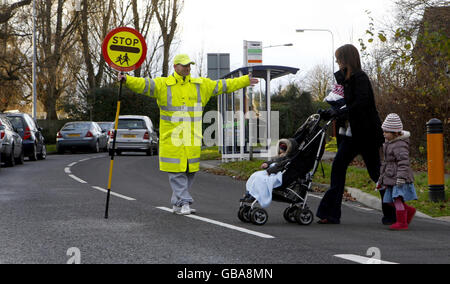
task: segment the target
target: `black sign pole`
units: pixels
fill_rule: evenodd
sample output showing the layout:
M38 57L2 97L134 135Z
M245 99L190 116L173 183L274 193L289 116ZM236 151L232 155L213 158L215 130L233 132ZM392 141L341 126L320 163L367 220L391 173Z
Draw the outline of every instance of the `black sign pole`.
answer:
M109 210L109 203L111 191L111 187L112 175L113 170L115 153L116 153L115 148L116 140L117 136L118 122L120 112L120 108L122 91L123 79L121 79L119 88L117 104L117 108L115 120L114 135L113 140L112 149L110 149L110 154L111 158L109 175L108 184L107 195L106 204L105 215L105 219L108 219L109 215L108 216ZM125 75L123 74L125 73L121 72L121 76Z

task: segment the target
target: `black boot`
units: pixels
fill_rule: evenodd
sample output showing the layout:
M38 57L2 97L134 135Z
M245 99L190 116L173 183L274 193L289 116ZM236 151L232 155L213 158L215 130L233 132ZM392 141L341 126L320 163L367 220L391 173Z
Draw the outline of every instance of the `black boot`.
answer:
M383 203L383 199L385 192L385 190L381 190L378 192L380 192L382 204L382 210L383 214L382 223L385 225L391 225L395 223L396 221L396 212L395 207L388 203Z

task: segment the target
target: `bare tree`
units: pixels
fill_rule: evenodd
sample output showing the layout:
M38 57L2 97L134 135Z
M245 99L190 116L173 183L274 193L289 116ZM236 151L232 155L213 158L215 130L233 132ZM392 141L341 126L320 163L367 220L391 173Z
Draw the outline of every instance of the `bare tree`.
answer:
M195 55L193 59L195 63L194 68L196 73L195 75L199 77L205 77L206 75L206 70L205 72L206 66L206 59L204 49L202 45L202 49Z
M44 106L45 111L47 112L47 119L52 120L58 119L57 114L57 102L67 86L74 83L73 77L66 76L66 70L69 66L66 61L73 55L77 55L73 48L76 42L75 32L78 21L76 15L72 17L64 11L65 0L58 0L56 1L48 0L38 2L38 26L39 30L38 45L41 47L39 51L39 76L38 85L39 97Z
M317 65L310 70L306 75L305 81L306 85L306 89L312 94L312 98L317 101L323 101L327 94L327 93L331 88L333 80L333 75L329 67L323 65Z
M101 54L99 47L102 41L106 36L111 23L112 10L114 9L114 0L98 0L92 1L83 0L83 3L81 13L81 25L79 25L79 32L81 40L81 44L83 52L83 56L88 80L88 86L85 91L90 92L100 85L103 78L106 63Z
M159 24L161 31L164 46L163 47L163 55L162 72L162 76L167 76L169 72L170 49L176 33L178 28L177 19L181 12L184 2L183 0L152 0L152 4L156 15L156 18Z
M5 23L10 19L12 18L15 10L23 6L28 5L31 3L31 0L23 0L10 5L7 5L3 7L1 7L0 14L0 23ZM1 32L0 34L1 36Z

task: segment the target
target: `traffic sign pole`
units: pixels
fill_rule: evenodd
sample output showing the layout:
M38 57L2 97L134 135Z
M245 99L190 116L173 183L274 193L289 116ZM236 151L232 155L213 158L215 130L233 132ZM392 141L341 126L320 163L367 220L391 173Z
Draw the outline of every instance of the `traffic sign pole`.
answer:
M109 215L109 204L111 191L112 177L113 170L114 164L115 153L116 153L115 149L117 134L118 125L118 121L120 113L121 100L122 90L123 80L120 80L120 84L119 88L117 106L115 121L114 133L112 149L110 155L111 157L109 175L108 182L107 195L105 213L105 219L108 219ZM121 72L121 76L125 73Z
M125 72L129 72L138 69L146 58L147 52L147 47L144 39L140 33L134 29L126 27L121 27L115 29L108 33L102 44L102 53L105 60L109 66L121 72L121 76L122 78ZM114 134L112 146L110 153L111 159L110 164L105 212L105 219L108 219L109 215L109 206L111 191L112 178L116 148L117 131L120 112L123 80L121 78L117 101L117 107L114 128Z

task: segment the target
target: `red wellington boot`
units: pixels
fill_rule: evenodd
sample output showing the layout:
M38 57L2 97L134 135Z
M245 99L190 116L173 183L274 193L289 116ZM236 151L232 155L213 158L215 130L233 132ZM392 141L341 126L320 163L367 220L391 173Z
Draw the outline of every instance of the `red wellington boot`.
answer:
M404 230L408 229L407 216L407 212L406 210L398 211L397 209L396 214L397 222L390 226L390 229L393 230Z
M411 222L416 212L416 209L413 207L409 206L406 204L404 204L405 210L406 208L407 216L407 224L409 225Z

